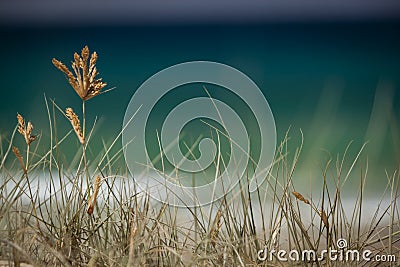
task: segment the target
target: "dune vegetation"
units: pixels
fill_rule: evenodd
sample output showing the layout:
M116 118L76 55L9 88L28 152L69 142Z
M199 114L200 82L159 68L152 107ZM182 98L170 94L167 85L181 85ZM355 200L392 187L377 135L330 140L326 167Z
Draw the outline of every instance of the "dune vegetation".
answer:
M157 202L144 192L136 188L134 180L124 163L122 149L115 149L116 144L120 143L121 133L104 147L100 155L93 155L90 151L91 141L99 137L93 132L97 124L87 125L85 102L107 91L107 84L98 77L97 63L98 55L85 46L79 54L75 52L71 70L59 60L53 58L53 63L66 77L70 85L82 100L82 110L76 111L69 107L60 108L55 101L45 98L50 132L45 135L39 133L43 130L34 128L35 122L28 121L29 114L18 114L15 128L10 136L0 136L0 266L293 266L360 266L368 264L372 266L398 266L400 258L399 172L387 173L385 183L387 187L375 204L365 206L364 186L368 178L368 162L358 165L363 149L354 157L346 156L347 147L343 147L343 156L329 159L320 174L323 183L322 187L299 192L293 181L303 144L291 144L288 132L277 148L273 167L268 174L265 184L250 195L246 179L242 179L236 189L209 206L180 208ZM327 257L283 261L290 256L278 254L278 250L315 251L317 255L327 248L339 251L343 250L371 251L371 259L376 255L388 255L391 262L368 261L362 258L357 261L331 260ZM348 180L358 176L358 185L351 199L344 199L341 193ZM69 141L76 151L76 157L66 160L61 145ZM62 135L56 130L59 124L70 124L70 131ZM43 148L42 136L49 136L48 147ZM23 146L15 144L17 139L25 141ZM344 248L339 240L348 242Z

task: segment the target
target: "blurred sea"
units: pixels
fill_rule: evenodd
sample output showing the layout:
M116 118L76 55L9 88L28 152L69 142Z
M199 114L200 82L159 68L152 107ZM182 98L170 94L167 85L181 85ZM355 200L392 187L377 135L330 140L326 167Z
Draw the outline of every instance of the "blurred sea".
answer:
M390 175L400 165L400 22L349 22L345 23L240 24L137 26L105 27L1 27L0 32L2 41L0 45L0 76L1 80L0 133L3 137L9 138L16 123L16 112L20 113L33 122L36 133L40 133L44 143L49 134L49 124L44 98L53 99L63 109L70 106L79 111L81 104L80 100L63 76L51 63L53 56L67 64L71 61L73 51L80 51L85 44L99 53L98 68L101 76L114 90L88 101L87 105L89 126L98 117L92 145L93 154L102 149L102 139L108 144L121 130L124 112L132 95L142 82L160 70L178 63L196 60L210 60L230 65L246 74L261 88L269 103L275 117L279 144L287 130L291 128L290 136L291 158L301 139L299 128L304 132L304 148L299 167L299 180L320 175L329 157L342 156L347 145L352 142L349 152L349 165L365 141L369 141L360 162L364 167L368 158L371 182L370 187L386 185L385 169ZM65 133L71 125L59 115L59 134ZM66 146L65 161L73 157L75 146ZM360 174L359 167L354 173Z

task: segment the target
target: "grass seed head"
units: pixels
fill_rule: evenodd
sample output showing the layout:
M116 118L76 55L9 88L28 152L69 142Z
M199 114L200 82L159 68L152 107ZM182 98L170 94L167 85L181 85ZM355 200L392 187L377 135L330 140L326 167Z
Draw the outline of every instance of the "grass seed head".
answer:
M95 181L94 186L94 191L91 197L88 202L88 207L87 212L89 215L93 214L94 208L96 204L97 198L99 192L101 181L101 177L102 176L98 175Z
M19 149L17 147L13 146L12 149L13 152L17 158L25 174L27 173L27 172L23 159L22 155L20 153Z
M292 192L292 193L296 198L297 199L303 202L304 202L304 203L309 205L310 203L307 199L303 197L303 195L295 191Z
M36 140L36 136L34 135L32 135L33 128L33 124L29 121L26 126L24 118L19 114L17 114L18 126L18 131L24 138L27 145L30 146L31 143Z
M65 74L69 83L79 96L84 101L88 100L104 92L105 91L101 91L106 87L107 83L103 82L101 78L97 78L98 72L96 67L96 63L98 58L97 52L93 52L90 58L88 67L88 61L90 53L88 46L85 46L82 50L80 55L75 52L74 55L74 60L72 63L72 70L74 71L75 75L60 61L54 58L52 60L53 65Z
M325 227L329 228L329 223L328 218L326 214L322 208L319 212L319 214L323 223L324 223Z
M81 130L80 121L78 117L72 108L67 108L66 111L66 115L70 122L81 144L84 144L85 142L84 137Z

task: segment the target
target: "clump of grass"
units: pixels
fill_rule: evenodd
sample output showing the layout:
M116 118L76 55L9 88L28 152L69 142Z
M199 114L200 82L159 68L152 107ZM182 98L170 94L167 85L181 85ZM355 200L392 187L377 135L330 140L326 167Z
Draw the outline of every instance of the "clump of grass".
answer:
M60 61L54 58L52 60L53 65L66 75L68 82L82 100L82 109L83 123L82 130L79 118L75 112L70 108L66 108L66 115L70 122L82 146L84 166L86 174L86 185L89 186L89 177L90 177L86 155L86 147L85 143L86 135L86 117L85 102L90 99L110 90L103 90L107 85L107 83L103 82L101 78L97 78L99 73L96 66L98 56L96 52L93 52L90 56L90 51L87 45L82 50L80 55L75 52L74 55L74 60L71 66L74 72L74 74Z
M365 210L364 188L367 180L368 164L359 167L361 172L359 189L354 194L352 210L345 202L342 195L360 157L361 151L351 160L345 154L342 159L329 160L321 174L323 185L316 191L305 192L295 187L296 171L302 148L302 143L295 149L290 148L288 133L279 145L273 167L264 183L254 194L250 194L245 179L241 180L237 188L216 202L206 207L189 207L182 209L155 202L144 192L137 189L125 165L121 164L122 150L111 152L117 140L113 140L110 146L105 145L100 157L92 157L90 167L86 158L91 144L86 132L85 119L81 125L78 115L69 107L65 113L53 100L51 108L45 98L50 127L50 147L42 154L29 150L35 138L32 134L32 123L25 124L24 119L19 115L16 128L9 141L1 140L0 153L2 157L0 191L0 260L9 266L22 266L23 262L35 266L283 266L292 264L279 261L276 255L270 260L262 261L257 257L259 250L295 249L299 251L306 249L318 250L337 247L336 241L340 238L346 238L349 249L370 249L376 254L380 253L398 255L400 246L399 173L387 174L387 189L376 204L376 211ZM84 102L100 94L106 85L98 79L95 66L98 57L95 52L89 57L89 50L86 46L79 56L76 52L72 66L75 76L60 61L53 59L53 64L65 74L70 84L83 101L82 117L85 118ZM63 160L61 144L68 141L74 131L79 141L77 148L77 161L69 159ZM71 122L72 130L63 135L57 132L55 125L60 124L57 110ZM14 146L14 135L17 130L24 137L27 154L25 162L19 149ZM319 261L304 261L295 263L304 266L342 266L343 262L329 262L326 258ZM366 211L372 215L369 221L365 221L363 215ZM15 158L8 157L10 149L15 154ZM344 162L350 162L350 167L346 170ZM67 172L68 168L77 172ZM90 176L89 167L94 174Z

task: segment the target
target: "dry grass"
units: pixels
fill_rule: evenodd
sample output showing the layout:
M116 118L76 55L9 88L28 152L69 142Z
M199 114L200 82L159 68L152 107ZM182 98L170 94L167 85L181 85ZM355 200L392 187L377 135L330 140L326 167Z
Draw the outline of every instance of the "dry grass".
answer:
M375 254L392 254L400 257L399 173L387 174L387 189L376 203L376 210L365 209L364 188L367 180L368 164L357 165L361 152L351 159L344 153L343 157L328 161L321 175L323 182L322 188L299 193L293 182L302 146L290 148L288 135L281 141L276 154L275 163L264 184L252 196L248 191L246 181L241 181L234 191L207 207L178 208L152 201L146 193L137 189L123 162L121 150L111 150L117 139L105 146L99 158L92 155L89 166L86 153L90 150L90 134L86 136L85 121L82 127L76 113L69 109L65 112L53 102L49 105L46 99L50 128L50 145L43 154L39 154L40 138L35 144L30 121L26 128L23 118L19 115L16 129L9 140L1 139L0 224L0 259L9 266L97 266L284 266L293 264L279 261L275 255L271 261L260 261L256 256L261 249L312 249L316 251L327 248L337 248L336 240L346 238L349 248L358 250L369 249ZM75 54L73 65L75 76L59 61L53 60L54 64L67 75L68 81L84 102L100 93L105 84L97 80L97 87L92 84L97 73L95 66L98 54L93 53L88 66L89 50L85 46L80 56ZM342 196L347 181L359 177L359 187L354 193L350 205L346 204ZM76 146L77 160L70 159L62 160L61 144L68 141ZM15 133L18 129L27 144L25 161L18 149L14 145ZM330 262L324 259L316 262L301 261L295 263L302 266L344 266L344 262ZM73 129L64 135L60 135L53 126L67 121L64 116L71 122ZM79 145L70 135L73 131L77 134ZM10 149L17 157L8 157ZM356 167L360 172L359 176L354 174ZM365 219L364 213L370 213L369 219ZM86 113L83 103L82 117ZM358 265L368 264L362 260Z

